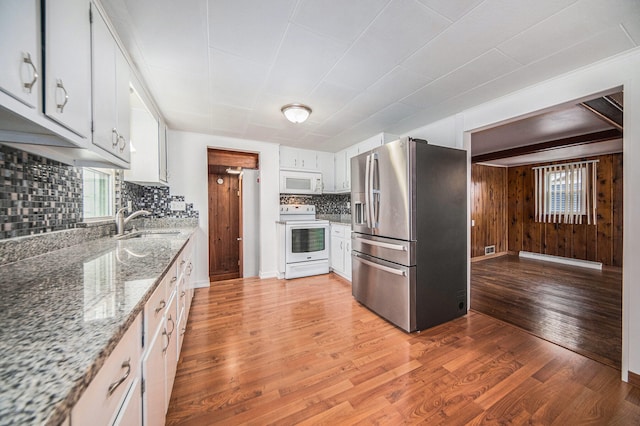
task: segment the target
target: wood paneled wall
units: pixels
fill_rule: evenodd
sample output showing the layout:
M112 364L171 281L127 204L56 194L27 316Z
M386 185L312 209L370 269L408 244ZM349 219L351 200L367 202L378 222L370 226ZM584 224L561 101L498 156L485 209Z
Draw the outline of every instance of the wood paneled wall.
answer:
M496 252L512 251L517 252L522 250L539 253L600 262L607 266L622 267L623 195L622 173L623 169L623 155L619 153L594 157L599 159L597 170L598 199L597 204L597 225L573 225L535 222L534 176L532 167L555 163L543 163L507 168L471 164L471 218L476 222L471 229L471 257L483 256L485 246L496 245ZM576 159L556 163L560 163L583 160Z
M471 218L474 222L471 231L471 257L484 256L486 246L495 245L496 253L504 252L508 250L507 241L507 168L501 167L494 167L476 164L471 165Z
M597 168L597 221L596 225L579 224L535 223L535 185L532 167L581 160L581 159L514 167L508 168L508 250L517 252L521 250L552 255L600 262L604 265L622 267L622 153L598 156L599 162Z

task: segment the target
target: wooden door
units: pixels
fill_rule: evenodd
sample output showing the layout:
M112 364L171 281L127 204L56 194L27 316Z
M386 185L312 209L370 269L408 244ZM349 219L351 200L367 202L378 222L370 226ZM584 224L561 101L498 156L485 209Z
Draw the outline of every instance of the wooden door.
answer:
M240 203L241 197L239 176L220 172L216 173L209 173L209 249L210 281L217 281L242 277L240 266L240 212Z

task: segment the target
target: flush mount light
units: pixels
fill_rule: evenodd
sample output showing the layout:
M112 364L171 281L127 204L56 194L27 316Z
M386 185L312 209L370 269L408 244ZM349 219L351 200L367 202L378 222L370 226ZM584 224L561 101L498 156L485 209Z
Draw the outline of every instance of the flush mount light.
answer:
M294 104L289 104L282 107L281 110L284 115L290 122L295 123L302 123L308 118L312 111L311 108L303 104L293 103Z

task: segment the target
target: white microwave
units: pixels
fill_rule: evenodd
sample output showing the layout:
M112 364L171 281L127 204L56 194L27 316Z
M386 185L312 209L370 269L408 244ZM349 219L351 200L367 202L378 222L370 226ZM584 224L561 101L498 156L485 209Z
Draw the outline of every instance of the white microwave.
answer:
M322 174L320 173L299 171L281 170L280 173L280 193L285 194L322 194Z

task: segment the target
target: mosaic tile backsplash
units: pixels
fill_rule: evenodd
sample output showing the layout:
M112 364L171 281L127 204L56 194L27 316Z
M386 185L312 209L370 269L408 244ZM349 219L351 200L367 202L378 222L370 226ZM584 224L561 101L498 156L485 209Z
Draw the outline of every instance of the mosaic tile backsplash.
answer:
M0 239L73 228L77 222L82 221L82 169L70 166L8 147L0 145L0 172L2 183L0 187Z
M307 204L316 206L316 215L343 215L351 213L350 206L350 194L324 194L322 195L299 196L293 195L280 195L280 204Z
M0 178L2 182L0 189L0 239L12 238L75 228L82 225L82 168L67 165L0 144ZM186 211L170 211L170 201L185 201L184 196L170 195L168 187L154 187L137 185L123 180L123 171L117 170L115 182L115 203L116 209L127 205L128 201L132 201L132 210L145 209L151 211L153 218L198 218L198 213L191 203L186 203Z

